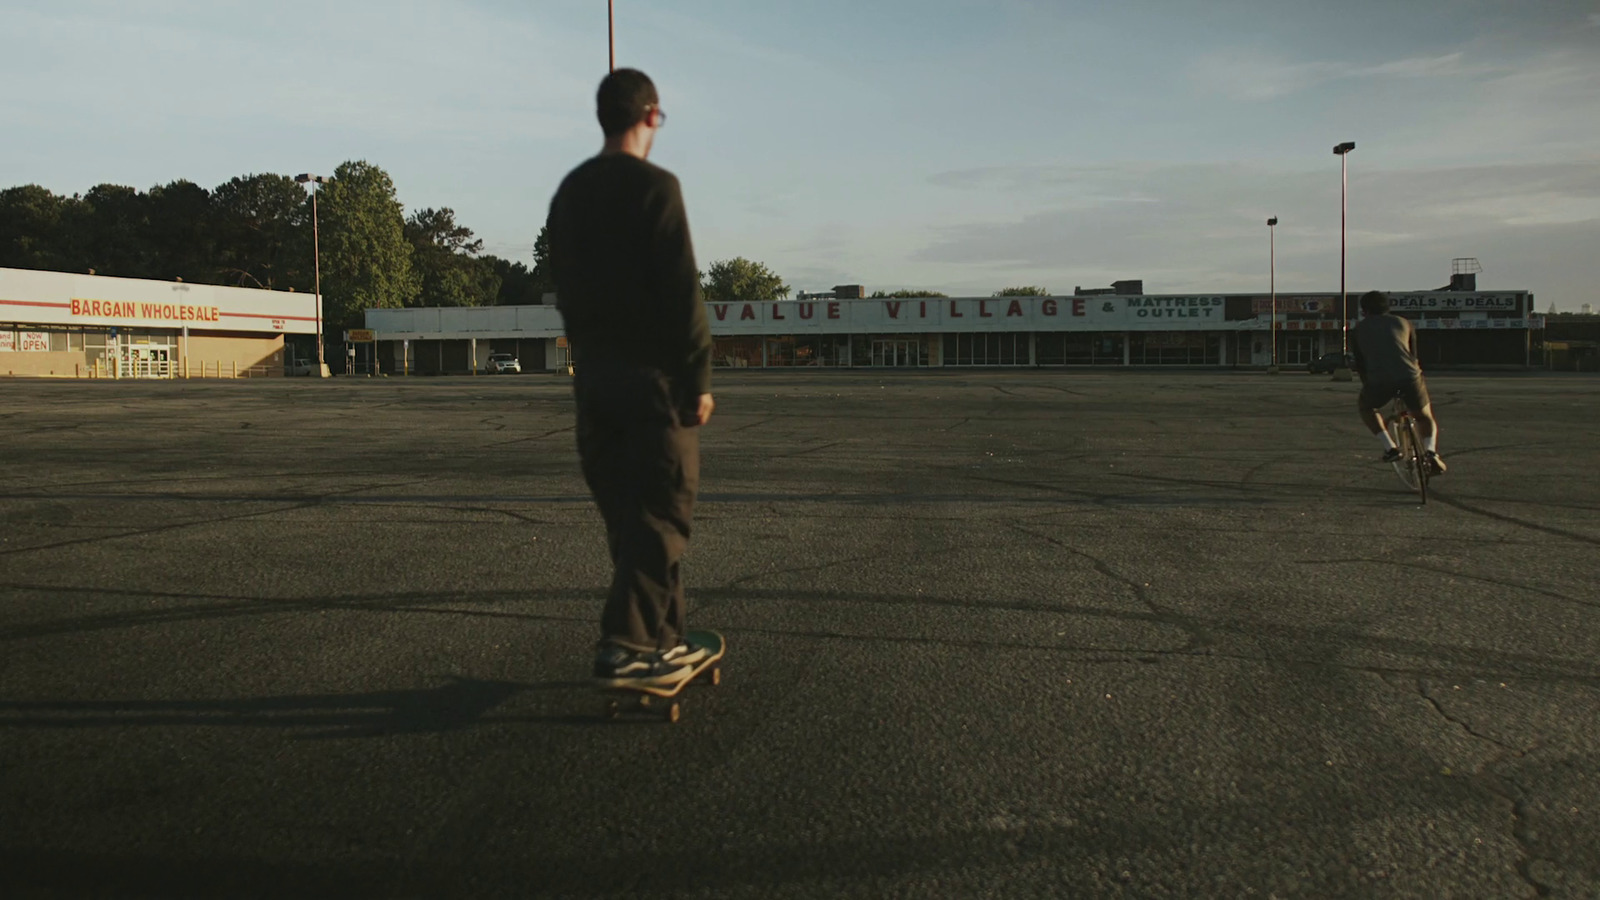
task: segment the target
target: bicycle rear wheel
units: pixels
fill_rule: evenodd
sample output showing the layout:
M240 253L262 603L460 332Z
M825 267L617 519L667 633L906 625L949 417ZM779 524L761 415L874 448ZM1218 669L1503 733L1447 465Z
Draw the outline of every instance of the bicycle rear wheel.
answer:
M1420 443L1417 438L1414 423L1406 418L1396 417L1387 423L1389 432L1400 452L1399 458L1392 464L1402 483L1411 491L1420 493L1423 489L1423 478Z

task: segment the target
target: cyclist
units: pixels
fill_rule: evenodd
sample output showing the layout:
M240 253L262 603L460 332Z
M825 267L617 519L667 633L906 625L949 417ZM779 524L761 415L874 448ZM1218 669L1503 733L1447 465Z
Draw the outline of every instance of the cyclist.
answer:
M1400 458L1400 452L1384 425L1379 410L1398 394L1416 418L1423 444L1425 462L1433 474L1443 474L1447 469L1437 450L1438 428L1424 378L1416 358L1416 338L1414 326L1405 318L1390 312L1389 295L1379 291L1370 291L1361 297L1362 320L1350 331L1355 370L1363 380L1357 406L1361 420L1385 447L1383 462L1394 462Z

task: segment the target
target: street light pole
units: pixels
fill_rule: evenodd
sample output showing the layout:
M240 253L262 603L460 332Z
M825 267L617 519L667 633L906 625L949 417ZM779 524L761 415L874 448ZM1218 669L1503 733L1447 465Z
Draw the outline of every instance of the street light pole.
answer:
M609 71L614 72L615 68L614 25L614 0L608 0L608 36L609 58Z
M314 258L316 337L316 351L320 377L327 377L329 373L324 357L322 318L322 303L320 287L320 257L317 204L317 186L326 183L327 179L321 175L301 174L294 179L298 183L311 183L312 187Z
M1346 260L1347 194L1347 156L1356 146L1354 142L1343 142L1334 147L1333 152L1341 158L1341 305L1340 309L1342 337L1342 353L1348 354L1348 307L1346 281Z
M1274 373L1279 371L1276 335L1277 308L1275 288L1275 227L1278 222L1278 217L1274 216L1267 219L1267 224L1269 228L1269 281L1271 297L1271 319L1270 323L1271 361L1270 371Z
M1340 364L1335 371L1335 378L1342 381L1351 380L1351 376L1344 364L1344 357L1349 354L1348 333L1349 316L1346 283L1346 233L1347 211L1347 155L1356 148L1355 141L1341 142L1333 148L1333 152L1341 158L1341 304L1340 308L1341 322L1341 355Z

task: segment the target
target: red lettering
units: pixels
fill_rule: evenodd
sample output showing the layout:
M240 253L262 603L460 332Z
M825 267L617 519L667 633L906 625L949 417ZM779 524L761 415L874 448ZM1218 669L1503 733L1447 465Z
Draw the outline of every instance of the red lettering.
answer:
M841 316L841 307L839 302L833 301L828 304L827 311L827 317L830 319L839 319Z
M952 299L950 302L950 318L960 318L965 316L958 310L957 301Z
M886 301L886 306L889 312L891 318L898 318L900 309L902 305L902 301Z
M992 317L992 313L987 311L987 300L980 300L980 311L979 313L980 317Z
M800 319L808 320L813 318L815 303L809 302L799 304Z
M1058 305L1056 300L1048 298L1042 301L1041 308L1042 313L1047 316L1056 316L1058 312Z
M927 300L920 301L920 318L927 318L927 302Z
M1081 317L1086 315L1085 307L1086 303L1085 299L1081 298L1074 298L1072 302L1072 316Z
M757 317L751 304L745 304L740 317L741 321L746 320L755 320Z
M775 302L772 307L773 312L771 318L776 321L781 321L785 320L785 317L781 315L781 306Z
M1020 300L1012 300L1008 308L1006 315L1007 317L1018 316L1024 315Z
M727 309L727 304L714 304L713 309L719 321L725 320Z

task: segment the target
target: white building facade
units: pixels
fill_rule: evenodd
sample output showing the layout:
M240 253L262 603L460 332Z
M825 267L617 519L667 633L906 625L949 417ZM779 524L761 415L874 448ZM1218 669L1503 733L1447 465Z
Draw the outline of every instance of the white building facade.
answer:
M1280 366L1303 366L1322 354L1341 350L1340 294L1232 294L870 299L817 299L707 304L716 366L732 368L1034 366L1266 366L1272 363L1274 339ZM379 344L378 357L384 371L426 374L484 371L490 352L518 354L525 372L559 370L569 363L559 310L546 306L367 310L366 323ZM1415 320L1424 366L1527 366L1531 328L1539 326L1528 291L1392 292L1394 310Z
M28 376L146 378L263 376L284 374L285 335L317 333L317 307L315 295L207 285L0 268L0 375Z

